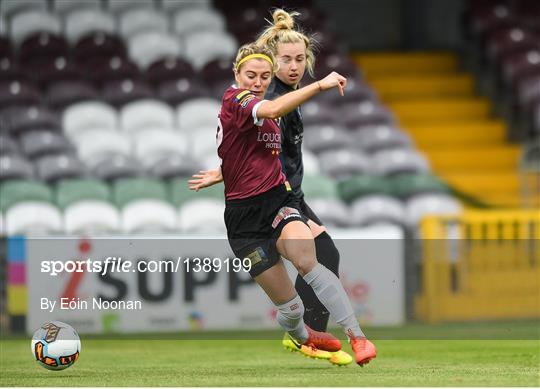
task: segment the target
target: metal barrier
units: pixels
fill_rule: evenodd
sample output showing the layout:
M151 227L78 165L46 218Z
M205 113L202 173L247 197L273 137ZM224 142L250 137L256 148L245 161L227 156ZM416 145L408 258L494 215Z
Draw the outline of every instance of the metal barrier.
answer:
M424 219L421 225L422 289L415 299L415 309L416 317L429 322L504 319L540 318L540 213L531 211L469 211L459 216L431 217Z

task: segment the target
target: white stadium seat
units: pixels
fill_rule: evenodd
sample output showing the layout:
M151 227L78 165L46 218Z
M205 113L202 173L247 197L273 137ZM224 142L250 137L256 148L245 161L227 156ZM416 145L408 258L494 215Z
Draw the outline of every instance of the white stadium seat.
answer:
M164 201L153 199L141 199L130 202L124 206L121 212L122 230L125 233L140 233L163 232L172 231L176 229L177 220L176 215L176 211L172 205Z
M128 11L134 9L142 9L151 10L155 8L155 4L154 0L108 0L107 3L109 11L115 13L120 13Z
M110 34L114 34L116 29L114 18L109 14L99 10L93 9L83 9L74 11L68 14L65 19L65 34L70 42L74 44L80 39L86 35L93 32L104 32Z
M68 206L64 210L64 229L67 234L92 234L90 235L112 233L120 231L120 214L116 207L109 203L104 201L88 200L84 201L79 201Z
M430 167L426 158L416 150L408 149L390 149L388 150L382 150L377 152L372 155L372 164L375 172L380 175L388 175L406 173L421 173L430 171Z
M10 31L11 39L19 46L25 39L38 32L47 32L58 35L61 33L61 23L59 18L55 15L46 12L35 10L30 10L16 14L12 19L10 25Z
M87 166L91 168L100 163L105 157L122 155L128 157L131 153L131 141L126 135L117 131L105 129L96 129L84 132L74 139L80 159L85 162Z
M335 150L325 151L319 154L319 159L322 170L326 175L337 180L345 179L353 175L368 173L371 169L371 162L368 156L359 150L343 149Z
M147 32L159 32L166 33L168 30L168 19L165 14L153 10L143 9L133 9L122 13L119 17L119 21L118 25L119 35L126 39L140 33Z
M169 14L180 10L185 11L189 9L200 8L208 9L212 7L212 0L184 0L180 1L176 0L162 0L162 8L165 12Z
M101 10L101 2L94 0L54 0L53 5L55 12L64 15L77 11L82 10Z
M119 123L117 112L112 106L101 102L93 101L88 102L82 102L71 105L64 111L62 119L62 125L64 133L70 137L76 137L78 133L84 132L85 130L98 128L107 129L113 129L118 127Z
M316 156L316 155L309 151L310 150L303 149L302 152L303 165L304 169L304 174L320 174L321 170L319 161Z
M224 17L215 10L207 8L198 7L196 8L181 9L174 15L173 26L174 32L180 35L187 35L195 32L210 31L225 32L225 28L226 26Z
M376 224L387 224L389 223L401 225L405 224L405 210L403 204L398 200L392 197L384 195L377 195L373 194L359 198L351 204L350 220L352 226L364 226Z
M210 98L195 98L187 101L179 105L177 109L177 124L181 131L190 132L200 127L213 127L217 128L218 120L218 116L221 106L220 102L218 100Z
M168 105L158 100L148 99L143 100L138 100L124 105L119 114L120 122L120 127L125 131L136 131L154 127L163 127L167 128L174 127L175 123L175 114L172 108Z
M176 155L185 156L189 150L188 140L186 135L172 129L160 128L156 128L138 132L133 136L134 156L146 167L152 166L158 160L168 155Z
M418 225L422 218L428 215L447 215L445 214L453 215L460 214L463 210L461 205L457 199L445 194L420 194L409 199L406 204L406 220L408 225L414 227Z
M217 130L217 126L212 127L211 126L207 127L201 127L191 131L189 134L190 138L190 151L192 155L197 156L205 156L212 153L217 155L217 144L216 140Z
M221 165L221 161L217 154L217 147L216 150L215 150L212 151L208 150L208 154L203 157L199 162L201 163L201 169L206 170L214 169Z
M57 207L50 203L46 202L20 202L8 208L5 214L5 231L7 235L35 235L59 233L63 230L61 214Z
M153 63L159 60L174 57L172 58L180 57L182 53L182 46L178 37L159 31L149 31L139 33L128 39L128 50L130 58L141 68L145 69Z
M205 64L213 60L223 58L230 58L235 56L238 48L237 40L231 35L225 32L213 31L207 31L205 32L196 32L188 34L184 37L185 51L185 56L195 69L199 70L203 68Z
M336 198L320 198L316 199L309 199L309 206L322 221L327 226L348 227L350 218L349 215L349 211L346 205L340 200Z
M197 199L189 201L179 208L178 215L178 227L182 232L189 233L220 233L226 231L224 220L224 213L225 205L223 201L209 198L205 198L203 199Z
M16 14L30 10L43 11L44 13L47 9L47 0L2 0L0 3L0 14L6 17L6 19L12 17Z

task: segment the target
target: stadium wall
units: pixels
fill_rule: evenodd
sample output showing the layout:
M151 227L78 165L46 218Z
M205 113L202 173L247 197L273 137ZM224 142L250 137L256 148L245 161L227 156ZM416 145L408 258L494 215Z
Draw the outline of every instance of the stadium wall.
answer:
M109 272L104 276L94 272L66 272L53 276L48 272L44 272L43 261L103 260L112 256L124 260L174 260L189 257L232 258L227 241L221 237L141 237L109 237L97 239L67 237L39 238L7 238L7 311L12 321L12 328L31 332L45 321L58 320L70 323L82 333L156 332L277 328L274 306L246 273L223 269L219 272L195 271L188 272L184 263L178 271L145 273L127 271ZM360 321L372 325L400 325L405 318L404 251L403 233L400 228L388 225L354 230L335 230L331 232L341 253L341 272L342 280ZM141 301L141 309L104 309L102 305L93 304L94 300L136 302ZM73 306L66 304L64 309L59 309L62 297ZM290 277L297 277L294 269L289 265ZM48 302L57 301L53 310Z

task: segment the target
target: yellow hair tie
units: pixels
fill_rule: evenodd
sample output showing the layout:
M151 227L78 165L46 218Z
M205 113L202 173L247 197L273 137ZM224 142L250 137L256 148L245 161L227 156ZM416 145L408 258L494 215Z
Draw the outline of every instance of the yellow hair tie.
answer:
M272 59L268 56L264 54L251 54L249 55L248 55L238 62L236 66L236 70L238 71L241 65L245 62L250 59L257 58L263 59L270 63L273 69L273 63Z

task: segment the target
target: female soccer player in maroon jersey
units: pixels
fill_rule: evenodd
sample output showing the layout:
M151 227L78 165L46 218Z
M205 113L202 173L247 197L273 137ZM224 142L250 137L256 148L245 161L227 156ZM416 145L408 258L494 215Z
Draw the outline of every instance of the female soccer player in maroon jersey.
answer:
M270 48L278 61L279 68L266 93L264 98L271 100L297 89L306 71L314 78L315 49L316 41L311 37L295 28L295 17L300 15L295 12L289 13L281 9L275 9L272 14L273 21L260 35L256 43ZM304 172L302 156L302 145L304 130L300 106L280 118L279 124L281 129L282 147L281 159L283 171L292 188L292 195L297 198L301 212L308 218L308 223L314 239L317 257L318 261L339 277L339 252L321 220L305 201L303 192L301 188ZM318 331L326 331L329 317L329 312L318 299L310 287L299 274L294 285L305 306L304 320L308 326ZM303 346L300 351L305 355L319 359L328 359L332 364L343 365L349 364L352 360L351 356L343 351L331 353ZM286 349L296 351L287 333L282 341Z
M251 259L250 274L276 305L278 310L277 319L280 324L290 335L297 348L301 348L301 344L310 345L322 350L335 351L340 349L340 342L328 334L312 330L303 323L304 306L286 272L281 256L290 260L308 285L348 336L358 364L363 365L377 356L374 345L366 339L355 317L352 307L338 278L324 266L317 262L314 240L306 216L302 214L298 198L292 195L291 187L285 179L279 157L281 150L281 131L275 120L285 115L316 94L337 87L342 95L347 79L334 72L323 79L270 101L262 99L278 67L273 54L268 48L250 44L240 48L234 66L234 70L237 87L233 86L226 90L222 100L217 136L218 154L221 160L221 175L224 181L226 202L225 221L229 242L236 256ZM190 182L191 188L196 190L209 184L206 176L196 174Z

